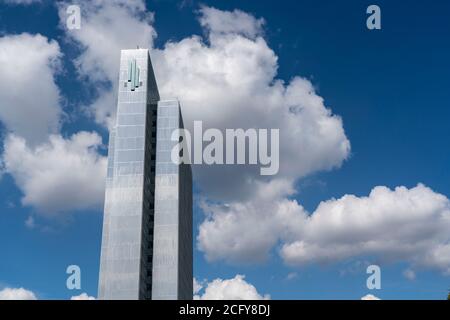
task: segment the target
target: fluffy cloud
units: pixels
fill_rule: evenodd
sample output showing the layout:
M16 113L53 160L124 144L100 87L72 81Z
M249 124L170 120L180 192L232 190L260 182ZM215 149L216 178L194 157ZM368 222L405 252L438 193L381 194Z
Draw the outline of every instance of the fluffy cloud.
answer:
M74 61L81 75L93 81L111 81L116 79L118 75L120 56L120 50L126 48L134 48L138 45L145 47L152 46L153 38L157 35L150 24L153 19L153 15L145 12L145 6L143 2L139 0L130 1L128 0L97 0L88 2L84 1L79 3L82 13L82 28L74 32L68 29L66 34L70 39L81 45L82 54ZM61 3L59 6L59 12L63 29L65 28L66 14L66 7L69 3ZM78 3L74 2L70 5Z
M58 44L40 35L24 34L19 35L0 37L0 67L2 79L0 86L0 119L9 132L4 142L4 152L2 156L2 172L11 174L24 195L21 203L37 208L39 212L50 216L62 211L90 208L99 205L103 198L106 160L96 152L101 145L101 138L96 134L81 132L65 140L59 133L62 110L60 106L60 94L54 78L60 67L61 54ZM25 224L30 228L36 224L31 216Z
M23 288L5 288L1 290L0 291L0 300L37 300L37 299L34 293L30 291Z
M111 126L111 117L114 113L116 106L117 83L121 49L135 48L139 46L143 48L153 47L153 40L157 34L151 25L154 15L146 11L144 2L140 0L96 0L94 1L80 1L60 2L59 7L61 26L65 30L66 17L66 6L79 3L82 13L82 25L81 29L74 31L67 30L66 34L69 40L81 47L82 53L74 62L78 70L80 77L99 88L98 98L90 108L90 111L98 122L108 126Z
M450 201L445 197L420 184L413 188L398 187L393 190L383 187L375 187L367 197L358 197L351 195L347 195L339 199L322 202L307 221L306 227L299 238L295 241L282 246L281 255L288 264L299 265L314 262L325 263L363 254L378 255L380 259L387 261L397 261L404 258L415 264L424 264L440 268L446 273L450 272L449 255L444 253L450 246Z
M1 290L0 291L0 300L37 300L37 298L35 294L31 291L27 290L23 288L5 288ZM86 293L79 294L81 295L71 297L70 300L95 300L95 297L91 296L90 296Z
M96 300L95 297L91 296L90 297L87 293L83 293L77 296L72 296L70 300Z
M360 299L363 300L381 300L381 299L371 294L368 294L364 296Z
M193 292L195 296L203 287L202 283L196 280L198 279L194 278L193 279Z
M100 136L95 133L80 132L67 139L58 133L62 114L59 91L54 79L55 72L59 70L59 59L61 55L58 44L39 35L22 34L17 36L8 36L0 38L0 68L3 81L0 85L0 119L10 132L4 142L4 153L1 160L1 171L12 175L16 183L23 193L22 203L36 208L39 213L49 217L64 212L99 207L103 202L106 167L106 158L97 153L102 145ZM81 45L82 53L75 63L81 77L100 88L100 97L95 103L95 114L105 122L110 116L110 112L115 106L114 90L108 90L108 82L117 77L120 49L140 45L144 47L150 46L155 33L153 29L148 23L152 21L152 15L145 12L145 5L141 0L129 1L116 0L110 1L95 0L88 2L79 2L82 9L83 23L82 29L68 33L68 38ZM66 3L58 3L61 20L61 27L65 27ZM35 226L34 220L31 216L25 224L29 227Z
M232 263L239 262L252 262L264 259L275 245L281 240L280 255L288 265L299 266L314 263L330 263L349 258L367 255L374 256L381 261L407 261L412 265L438 269L446 274L450 274L450 201L445 197L420 184L413 188L399 187L391 190L386 187L375 187L367 197L358 197L350 195L320 203L316 210L310 214L294 200L289 200L288 196L293 192L288 182L277 181L260 187L256 198L245 202L234 202L227 205L205 204L207 219L201 224L197 240L200 250L204 251L208 260L225 260Z
M256 19L252 16L240 10L235 9L234 11L222 11L212 7L202 6L200 10L201 15L199 20L202 27L211 32L222 34L229 34L234 33L241 34L247 37L252 38L262 34L262 28L264 23L264 19Z
M179 97L182 106L185 126L191 129L193 120L202 120L205 127L217 128L221 130L228 128L271 128L280 129L280 177L297 179L316 171L327 170L340 166L349 154L350 144L344 132L342 121L325 106L323 98L318 95L310 81L300 77L295 77L288 83L276 78L278 65L276 55L259 32L261 21L250 15L241 13L237 11L229 12L203 7L201 11L200 21L207 31L207 42L195 35L177 42L168 42L162 50L155 49L152 53L161 97ZM256 166L205 166L194 166L195 178L203 192L214 199L225 201L252 196L255 181L263 181ZM237 27L233 19L237 14L242 28Z
M101 145L101 138L96 134L81 132L66 140L58 133L62 114L59 90L53 77L60 67L60 50L58 44L40 35L21 34L22 35L0 37L0 69L3 80L0 86L0 119L9 131L4 142L4 151L1 162L2 172L11 174L24 195L21 203L37 208L39 212L49 216L60 212L95 207L102 203L103 195L106 160L96 152ZM32 216L27 221L28 228L35 225Z
M7 129L24 138L32 145L44 141L47 137L49 132L58 132L60 116L62 112L59 105L60 96L58 87L55 83L54 74L58 70L59 60L61 54L58 44L40 35L24 34L0 37L0 75L3 80L0 84L0 121L5 125Z
M270 295L262 295L258 293L256 288L251 284L245 281L245 276L241 275L236 275L234 278L230 279L223 280L219 278L214 280L211 282L206 284L206 286L202 295L195 295L194 298L196 300L266 300L270 299Z
M206 215L205 221L200 225L197 239L199 249L205 253L207 260L211 261L223 259L231 263L248 263L265 261L272 247L281 239L287 241L295 239L295 235L300 234L306 220L306 211L294 200L289 200L284 197L294 193L291 182L284 180L273 180L269 184L260 183L252 200L243 202L232 202L228 204L213 204L206 202L202 203L202 208Z
M162 98L177 97L181 100L186 127L190 128L194 120L203 120L204 126L218 128L280 128L280 174L274 179L261 179L258 168L251 166L209 166L193 167L196 181L207 197L220 202L205 201L202 205L207 217L200 227L198 238L199 248L204 251L208 260L226 260L230 262L251 262L264 260L277 243L281 244L279 251L285 262L295 266L318 262L325 263L362 255L374 255L387 260L407 260L411 263L436 268L448 273L450 264L450 248L448 235L443 232L448 225L448 199L421 185L411 189L402 187L392 190L376 186L368 197L347 196L323 202L311 215L290 197L295 193L293 186L296 180L314 172L339 167L349 154L350 144L345 134L341 119L332 113L309 80L297 76L288 82L276 78L278 65L276 55L262 36L263 20L237 10L229 12L206 7L201 7L199 20L205 31L206 37L192 36L177 42L169 42L162 49L151 48L156 31L150 26L153 17L148 14L142 1L105 1L97 0L92 5L83 3L83 29L66 34L84 49L76 63L80 75L95 84L111 81L112 87L98 85L100 98L90 107L97 121L104 124L111 124L111 116L115 110L116 78L120 49L133 47L137 44L150 49ZM62 22L64 17L63 4L60 8Z
M48 142L39 145L35 147L29 147L24 139L10 134L5 141L4 161L6 170L12 175L24 194L22 203L37 208L40 213L50 216L63 211L76 210L101 206L104 192L104 184L106 173L106 158L98 154L98 148L102 146L101 138L97 133L80 132L67 139L59 135L51 135Z
M350 147L340 118L332 114L309 81L296 76L287 84L276 78L277 57L261 35L263 21L239 10L229 12L201 6L199 20L206 33L206 41L198 36L189 37L177 42L168 42L163 49L153 49L151 53L161 96L165 98L177 97L181 100L186 127L191 128L192 120L203 120L205 127L224 128L281 128L280 174L284 177L298 178L319 170L329 170L340 165L348 156ZM155 32L151 25L152 17L146 10L142 1L98 1L91 5L83 3L83 27L75 32L67 32L67 36L83 48L83 53L75 60L80 74L95 83L103 81L111 82L112 86L99 87L99 98L89 108L99 123L111 125L111 117L115 109L116 81L118 70L120 49L134 47L138 44L152 49ZM248 197L253 191L253 182L261 180L257 166L202 166L194 168L195 179L204 192L218 200L227 200ZM64 5L60 5L61 23L65 21Z

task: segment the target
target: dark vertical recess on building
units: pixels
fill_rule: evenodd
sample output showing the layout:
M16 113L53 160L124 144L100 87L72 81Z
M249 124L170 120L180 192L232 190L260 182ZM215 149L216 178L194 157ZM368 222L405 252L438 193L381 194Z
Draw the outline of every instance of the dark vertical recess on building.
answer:
M179 181L178 186L179 190L178 211L179 215L178 219L179 223L178 234L179 244L178 257L178 300L193 300L193 269L192 254L193 250L192 221L192 209L193 205L192 192L192 176L191 165L187 164L181 164L179 167ZM179 119L179 128L185 128L180 108ZM183 152L187 152L187 148L183 148Z
M153 250L154 211L155 179L156 151L156 137L157 103L159 99L159 94L156 81L153 70L150 57L148 57L148 63L147 82L148 86L147 95L147 106L146 115L144 171L142 223L143 228L142 233L142 240L141 255L139 299L144 300L149 300L153 297L151 296L152 286L152 272Z

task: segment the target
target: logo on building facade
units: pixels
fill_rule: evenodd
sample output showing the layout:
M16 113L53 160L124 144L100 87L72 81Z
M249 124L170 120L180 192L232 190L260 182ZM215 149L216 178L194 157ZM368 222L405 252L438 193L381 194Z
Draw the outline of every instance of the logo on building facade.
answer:
M139 81L140 74L140 70L137 66L136 63L136 59L133 59L128 62L128 80L125 84L125 88L127 86L131 87L131 91L135 91L135 89L139 87L139 86L143 84Z

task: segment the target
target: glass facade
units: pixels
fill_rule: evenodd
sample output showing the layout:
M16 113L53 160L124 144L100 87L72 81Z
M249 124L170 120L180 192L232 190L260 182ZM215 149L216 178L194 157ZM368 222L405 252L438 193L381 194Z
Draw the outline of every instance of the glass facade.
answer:
M183 124L178 101L162 101L158 103L157 134L156 170L155 183L155 207L154 230L153 273L152 294L154 299L192 299L193 286L192 265L192 178L190 165L176 165L171 160L171 151L177 145L179 141L171 141L172 131L183 127Z
M155 221L166 220L166 211L162 210L160 215L156 209L155 194L160 194L159 185L155 185L155 171L159 170L156 161L165 155L158 155L160 149L164 150L164 139L159 147L156 133L160 131L158 121L160 110L164 107L158 105L159 95L148 51L144 49L135 50L122 50L121 55L116 123L110 134L108 161L101 254L99 288L99 299L149 299L157 297L152 294L152 285L166 281L159 279L158 268L152 267L155 262L154 252L160 252L159 243L154 233ZM189 253L182 247L184 260L176 259L176 274L165 273L178 288L181 277L185 281L178 273L189 274L191 286L190 296L181 296L181 290L175 291L175 295L171 294L170 299L192 299L192 227L188 228L174 220L170 230L174 230L191 240ZM192 179L189 173L189 179L183 179L190 186L182 189L191 193L180 197L180 190L170 190L173 203L164 205L179 208L179 198L190 199L190 207L177 211L186 215L185 219L192 225ZM183 166L174 165L170 179L179 180L178 175L185 170ZM178 102L176 103L178 124L182 125ZM177 244L173 244L176 251L181 254ZM172 240L178 242L178 238Z

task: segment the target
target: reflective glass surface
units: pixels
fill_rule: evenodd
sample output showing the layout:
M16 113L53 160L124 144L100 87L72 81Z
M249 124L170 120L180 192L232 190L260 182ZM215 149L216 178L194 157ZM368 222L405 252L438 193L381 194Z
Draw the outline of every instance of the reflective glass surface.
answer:
M121 55L118 100L116 122L110 133L101 256L99 287L99 299L192 299L192 179L190 165L173 165L170 156L172 148L178 142L170 140L173 130L184 126L178 101L160 101L148 51L143 49L123 50Z
M137 299L145 297L145 276L142 272L143 267L143 248L147 245L142 241L149 238L144 233L144 224L147 220L143 213L144 193L144 172L146 157L146 125L149 107L147 89L147 72L149 64L148 50L123 50L121 54L118 99L116 123L111 131L108 156L108 170L105 200L99 287L99 299ZM139 70L139 80L143 84L131 90L129 79L129 61L136 61L136 66Z
M155 181L155 206L154 229L153 271L152 292L152 299L192 299L192 179L189 165L176 165L171 160L171 150L179 141L171 141L171 135L174 130L183 126L178 101L162 101L158 103L157 134L156 172Z

